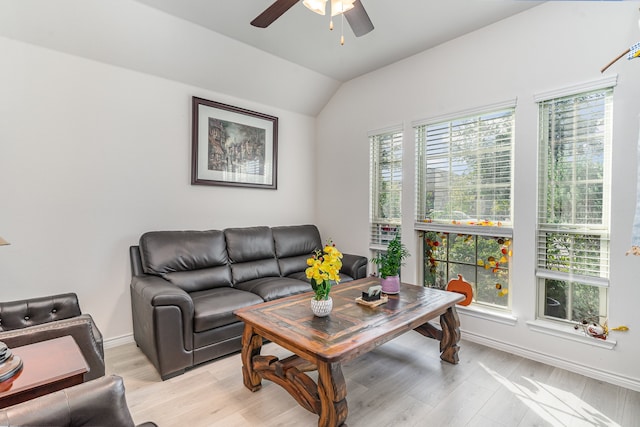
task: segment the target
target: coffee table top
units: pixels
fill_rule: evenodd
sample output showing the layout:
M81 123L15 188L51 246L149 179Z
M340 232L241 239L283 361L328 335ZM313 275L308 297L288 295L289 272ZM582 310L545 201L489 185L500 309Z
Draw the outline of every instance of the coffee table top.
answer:
M365 278L333 286L331 293L334 308L328 317L315 317L311 311L310 303L313 293L305 293L244 308L236 311L236 315L261 335L311 361L318 359L328 362L342 362L353 359L394 338L425 323L429 320L441 315L449 308L466 298L461 294L402 283L399 295L390 295L387 303L374 307L359 304L354 300L370 287L379 284L379 278Z

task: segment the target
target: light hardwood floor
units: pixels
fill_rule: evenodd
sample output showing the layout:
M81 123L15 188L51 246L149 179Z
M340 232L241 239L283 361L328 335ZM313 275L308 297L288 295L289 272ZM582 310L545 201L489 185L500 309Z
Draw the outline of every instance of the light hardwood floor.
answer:
M461 340L460 363L454 366L439 360L438 342L410 332L343 366L347 387L348 427L407 426L489 426L493 427L540 426L640 426L640 393L602 382L467 341ZM318 418L301 407L280 386L265 380L261 389L253 394L243 386L239 353L193 368L183 375L162 382L151 364L133 343L105 350L107 374L118 374L124 378L128 404L136 423L152 420L162 427L179 426L218 426L222 427L247 426L289 427L316 426ZM289 355L287 351L273 344L263 346L262 354Z

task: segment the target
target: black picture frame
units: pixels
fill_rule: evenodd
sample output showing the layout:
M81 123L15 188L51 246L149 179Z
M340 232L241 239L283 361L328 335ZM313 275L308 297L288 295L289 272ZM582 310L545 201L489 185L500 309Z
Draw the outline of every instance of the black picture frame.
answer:
M277 160L278 118L273 116L193 96L192 101L192 185L215 185L277 189Z

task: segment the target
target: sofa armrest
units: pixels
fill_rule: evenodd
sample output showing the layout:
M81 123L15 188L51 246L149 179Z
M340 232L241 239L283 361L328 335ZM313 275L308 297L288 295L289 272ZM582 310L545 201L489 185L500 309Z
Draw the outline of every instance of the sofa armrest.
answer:
M367 273L367 263L368 261L366 257L357 255L349 254L343 254L341 274L342 273L346 274L350 276L354 279L358 279L366 277Z
M137 344L154 365L164 380L193 365L193 328L194 308L192 299L188 293L160 277L149 275L141 275L132 277L131 287L131 297L134 337Z
M160 277L149 275L134 276L131 283L131 290L136 296L135 304L143 304L150 307L171 306L177 306L183 314L184 321L189 323L193 320L194 312L193 301L187 292L164 279Z
M111 375L96 380L87 382L52 393L0 410L0 425L7 426L37 425L82 426L96 425L134 427L134 422L126 402L124 383L120 376ZM148 425L156 425L152 423Z
M104 354L103 347L103 339L92 318L89 314L83 314L76 317L14 330L0 332L0 341L4 342L9 348L13 348L69 335L73 337L81 351L89 367L89 371L84 376L85 381L91 380L104 376L105 372Z

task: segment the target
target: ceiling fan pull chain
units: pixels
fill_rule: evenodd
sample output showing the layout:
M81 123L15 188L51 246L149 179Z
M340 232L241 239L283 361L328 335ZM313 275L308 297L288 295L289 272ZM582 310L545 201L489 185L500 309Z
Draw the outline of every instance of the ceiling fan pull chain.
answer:
M341 34L340 45L343 46L344 44L344 13L341 13Z

